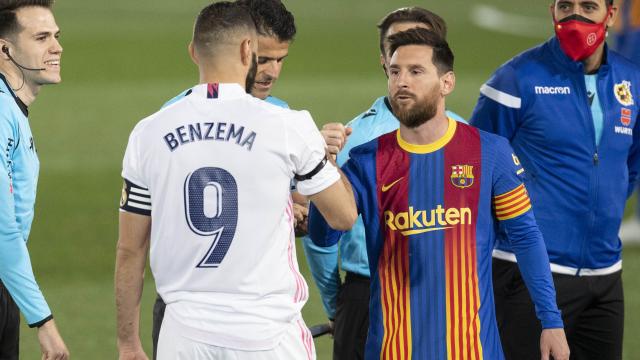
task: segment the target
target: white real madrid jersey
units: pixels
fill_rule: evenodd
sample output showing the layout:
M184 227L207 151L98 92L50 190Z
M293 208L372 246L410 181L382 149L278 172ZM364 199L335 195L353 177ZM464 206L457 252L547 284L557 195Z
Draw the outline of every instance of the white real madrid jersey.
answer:
M126 185L121 210L152 216L150 261L158 292L168 305L167 310L182 325L184 336L213 345L248 350L268 349L275 346L288 325L300 317L300 311L308 296L308 288L298 270L293 233L293 219L290 184L294 175L315 174L310 179L298 182L298 191L305 195L319 193L340 179L337 169L325 160L325 143L308 112L284 109L252 97L236 84L203 84L194 87L192 94L141 121L131 133L124 159L122 175Z

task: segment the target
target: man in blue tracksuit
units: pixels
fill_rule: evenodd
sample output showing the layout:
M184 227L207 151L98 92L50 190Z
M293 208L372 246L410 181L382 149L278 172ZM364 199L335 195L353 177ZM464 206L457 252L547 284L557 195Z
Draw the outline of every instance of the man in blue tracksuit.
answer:
M35 279L26 243L29 235L34 215L34 208L39 167L39 162L28 118L28 106L32 104L43 85L60 83L60 61L62 49L58 40L59 30L51 10L53 0L0 2L0 308L0 359L19 359L19 311L23 314L29 326L37 328L43 359L68 359L68 351L58 331L50 309Z
M557 292L557 302L562 312L572 357L578 359L621 359L624 312L621 273L621 245L618 234L626 199L632 190L640 168L640 131L638 121L640 110L640 68L608 48L604 41L607 27L613 25L618 9L610 0L585 1L558 0L551 5L557 35L545 43L517 56L499 68L481 89L481 94L471 119L473 125L506 137L511 143L527 174L526 186L530 195L536 219L545 239ZM498 320L504 351L508 359L540 359L536 337L540 332L533 306L516 265L512 250L503 232L494 254L494 287Z
M315 282L319 289L325 312L333 324L334 347L333 356L334 360L363 358L368 326L368 316L370 275L366 249L364 226L360 216L352 230L344 234L338 244L328 247L320 247L315 245L310 237L303 237L303 247ZM399 122L392 112L389 101L385 95L375 100L370 109L356 117L346 125L335 123L325 125L322 131L329 148L329 152L337 155L337 163L341 166L349 160L349 151L354 147L365 143L379 136L398 129ZM446 24L442 18L427 10L415 7L397 9L384 17L379 25L380 37L381 63L385 69L388 61L386 39L391 35L412 28L420 27L430 29L442 38L446 38ZM339 264L347 274L342 284L339 274ZM447 111L448 116L456 120L464 122L458 115ZM350 131L349 139L344 143L344 136Z

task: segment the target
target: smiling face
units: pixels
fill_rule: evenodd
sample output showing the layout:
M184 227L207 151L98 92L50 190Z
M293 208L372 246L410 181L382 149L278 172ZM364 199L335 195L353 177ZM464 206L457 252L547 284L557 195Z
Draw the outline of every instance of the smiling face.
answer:
M33 6L19 9L16 15L20 29L13 38L13 43L9 42L8 46L10 53L17 63L29 68L45 69L38 71L24 71L25 83L37 86L48 84L55 84L61 82L60 67L61 54L63 50L58 40L60 32L50 9L42 7Z
M276 37L264 36L259 36L258 41L258 62L257 73L255 83L251 91L252 95L258 98L263 99L267 98L270 94L275 83L279 77L283 64L284 59L287 57L290 43L287 41L279 41Z

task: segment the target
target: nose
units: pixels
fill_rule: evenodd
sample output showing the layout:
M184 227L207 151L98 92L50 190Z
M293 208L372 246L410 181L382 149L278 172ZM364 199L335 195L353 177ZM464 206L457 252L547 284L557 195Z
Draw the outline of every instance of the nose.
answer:
M397 86L399 89L403 89L408 88L408 77L406 73L407 72L402 71L398 73L397 78Z
M53 54L61 54L63 51L63 49L60 43L57 38L54 38L52 47L49 51Z
M266 74L272 77L277 77L279 73L279 69L281 68L281 63L278 63L278 62L274 60L269 62L267 67L265 70Z

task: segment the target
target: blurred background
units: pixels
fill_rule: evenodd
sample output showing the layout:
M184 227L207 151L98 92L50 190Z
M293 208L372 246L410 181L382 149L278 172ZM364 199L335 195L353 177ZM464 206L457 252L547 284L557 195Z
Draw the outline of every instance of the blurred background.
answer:
M61 31L63 84L44 88L31 108L30 119L41 163L36 215L29 243L36 276L74 359L114 359L116 354L113 278L117 225L121 161L130 131L139 120L154 112L167 100L198 81L197 70L188 57L187 48L195 15L210 1L200 0L167 1L159 0L58 0L54 10ZM287 101L293 109L309 109L319 125L331 121L345 122L367 109L374 99L386 93L386 81L379 64L377 22L388 12L402 6L419 5L440 14L449 24L449 41L456 57L457 88L447 101L448 108L468 118L475 104L480 86L498 66L520 52L543 41L553 33L547 1L513 0L461 0L406 2L383 0L285 1L296 19L298 33L273 94ZM640 359L640 276L640 247L629 244L624 249L624 277L626 297L625 359ZM327 321L300 247L297 257L311 289L311 297L303 312L308 325ZM155 293L153 279L148 271L142 307L141 332L143 342L150 355L151 308ZM40 358L36 331L23 325L21 340L21 359ZM326 336L316 341L318 359L331 359L331 339Z

